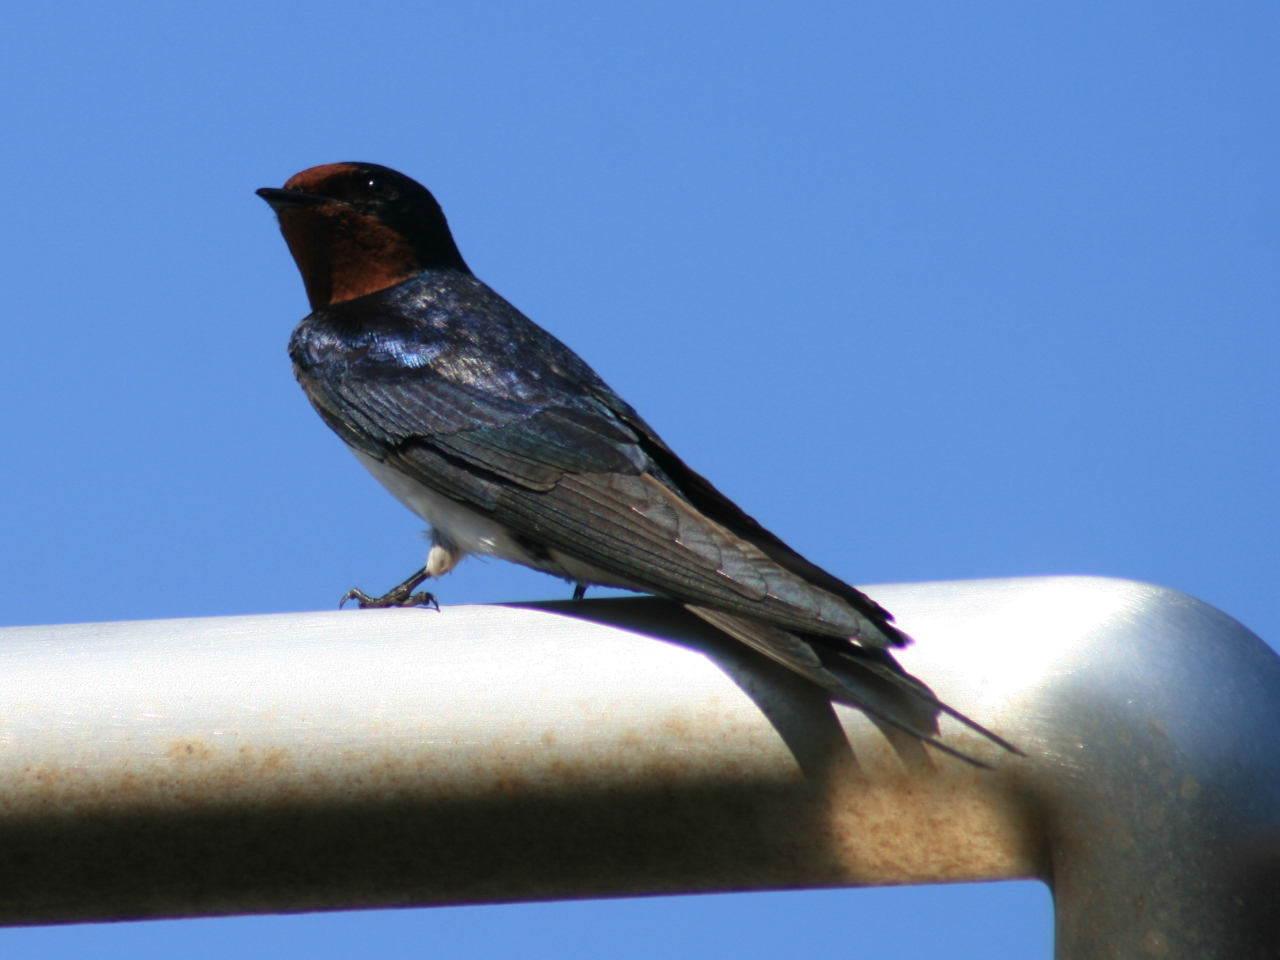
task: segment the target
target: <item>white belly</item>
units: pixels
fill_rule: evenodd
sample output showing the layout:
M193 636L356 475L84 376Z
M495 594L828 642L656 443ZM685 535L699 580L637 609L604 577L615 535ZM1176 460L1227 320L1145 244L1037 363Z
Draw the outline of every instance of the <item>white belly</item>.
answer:
M503 526L475 510L437 492L377 460L353 449L355 456L386 489L411 511L431 525L434 544L425 566L432 577L444 575L469 553L487 555L534 568L577 583L611 586L646 592L644 588L632 584L577 559L553 550L548 551L550 557L535 557L521 547Z
M438 538L448 541L463 554L476 553L494 556L515 562L528 563L525 553L518 547L503 527L474 510L452 499L439 494L402 473L359 451L352 450L357 458L389 492L410 510L428 523Z

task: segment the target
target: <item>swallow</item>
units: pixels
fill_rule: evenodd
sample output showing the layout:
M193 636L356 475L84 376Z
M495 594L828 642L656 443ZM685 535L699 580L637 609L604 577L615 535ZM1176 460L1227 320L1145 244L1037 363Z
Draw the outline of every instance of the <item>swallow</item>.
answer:
M384 487L430 527L430 547L423 568L381 598L350 591L361 607L430 604L435 597L416 588L447 573L469 554L495 556L575 583L575 599L590 585L617 587L673 599L721 631L814 682L832 699L859 708L883 728L897 728L955 757L979 763L939 740L938 714L947 714L1009 751L1016 748L947 705L901 667L889 651L911 642L889 612L868 596L802 557L697 474L576 354L473 275L459 251L441 207L425 186L376 163L349 162L315 166L258 193L273 209L303 281L312 312L294 330L289 347L295 375L316 411Z

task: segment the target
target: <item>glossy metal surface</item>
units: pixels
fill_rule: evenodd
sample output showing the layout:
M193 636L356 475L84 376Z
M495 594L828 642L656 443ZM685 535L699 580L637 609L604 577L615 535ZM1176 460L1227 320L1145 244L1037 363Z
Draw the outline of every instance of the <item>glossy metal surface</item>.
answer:
M1275 908L1280 867L1280 658L1237 622L1187 596L1147 585L1082 577L898 585L871 589L919 641L901 659L949 702L1024 748L1026 759L1006 755L947 721L944 736L996 766L985 772L881 732L855 711L832 707L813 687L661 601L643 598L517 607L460 607L0 629L0 922L17 923L678 892L1041 877L1055 890L1059 957L1265 957L1280 952Z

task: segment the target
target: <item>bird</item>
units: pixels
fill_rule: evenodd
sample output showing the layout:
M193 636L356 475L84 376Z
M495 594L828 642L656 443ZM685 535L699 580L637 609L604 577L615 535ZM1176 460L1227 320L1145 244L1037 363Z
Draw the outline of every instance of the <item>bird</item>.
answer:
M312 167L256 193L270 205L302 278L312 312L295 328L288 347L295 375L317 413L384 487L430 527L431 544L423 567L380 598L350 590L360 607L437 605L434 595L416 588L449 572L468 554L492 556L543 571L575 584L575 600L594 584L668 597L724 633L817 684L830 699L859 708L886 731L897 729L965 761L986 764L940 740L939 714L947 714L1007 751L1021 753L1013 745L941 701L925 684L905 671L890 652L912 642L881 604L795 552L687 465L584 360L475 276L460 253L440 204L428 189L404 174L371 162L339 162Z

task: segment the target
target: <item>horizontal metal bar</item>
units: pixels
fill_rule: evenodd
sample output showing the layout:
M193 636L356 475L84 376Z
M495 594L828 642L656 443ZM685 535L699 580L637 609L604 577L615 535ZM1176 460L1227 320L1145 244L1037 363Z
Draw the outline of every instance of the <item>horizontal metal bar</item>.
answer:
M646 598L572 603L284 615L0 629L0 921L6 924L665 893L1041 877L1055 889L1059 957L1272 955L1277 949L1276 879L1280 877L1280 658L1238 623L1184 594L1131 582L1080 577L881 586L870 590L919 641L901 659L945 700L1024 748L1028 758L1009 757L956 724L943 724L947 741L995 765L985 772L878 729L858 712L830 704L816 688L661 600Z

